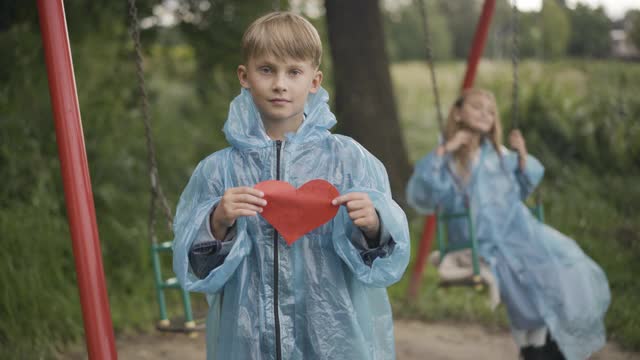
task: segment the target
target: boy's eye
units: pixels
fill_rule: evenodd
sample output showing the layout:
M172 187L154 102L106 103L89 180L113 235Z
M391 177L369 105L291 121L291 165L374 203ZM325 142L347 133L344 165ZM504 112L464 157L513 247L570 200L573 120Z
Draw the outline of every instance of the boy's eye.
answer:
M266 74L271 73L271 68L267 67L262 67L258 69L260 70L259 71Z
M290 74L296 76L301 74L302 73L301 71L296 69L297 70L292 70L291 69Z

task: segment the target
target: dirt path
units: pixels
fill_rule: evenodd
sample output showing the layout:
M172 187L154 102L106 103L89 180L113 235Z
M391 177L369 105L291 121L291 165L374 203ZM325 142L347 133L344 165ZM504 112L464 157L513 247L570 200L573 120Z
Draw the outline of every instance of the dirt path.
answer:
M397 360L476 360L480 359L501 360L518 360L518 352L508 332L491 330L476 324L426 323L414 321L396 321L395 325ZM156 333L148 335L139 335L118 339L118 352L120 360L156 360L160 359L205 360L205 345L203 332L191 337L182 334ZM591 359L596 360L623 360L640 359L640 354L625 352L619 349L615 344L610 343ZM64 355L63 360L77 360L87 358L81 353Z

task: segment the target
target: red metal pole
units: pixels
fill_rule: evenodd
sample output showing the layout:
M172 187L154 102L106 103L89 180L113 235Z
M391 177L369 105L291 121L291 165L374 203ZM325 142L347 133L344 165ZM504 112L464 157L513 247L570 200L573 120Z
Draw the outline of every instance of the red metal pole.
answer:
M412 273L410 279L408 291L408 294L411 299L415 299L419 291L422 277L425 267L427 259L431 249L436 228L436 216L432 214L426 217L425 219L423 231L419 246L415 265Z
M469 54L467 62L467 69L463 84L463 90L472 87L476 76L476 72L479 60L481 58L485 45L491 20L495 6L495 0L485 0L480 19L477 26L473 41L473 46L471 51Z
M90 359L117 359L112 325L106 288L94 206L74 75L63 4L61 0L38 0L38 9L52 106L68 216L83 316L87 350Z
M476 72L479 61L484 49L492 16L495 8L495 0L485 0L480 19L477 26L473 41L472 48L467 61L467 68L463 84L463 90L472 87L476 76ZM409 281L408 294L410 298L415 298L419 290L422 276L426 264L426 260L431 249L436 228L436 219L434 214L426 216L423 231L414 268Z

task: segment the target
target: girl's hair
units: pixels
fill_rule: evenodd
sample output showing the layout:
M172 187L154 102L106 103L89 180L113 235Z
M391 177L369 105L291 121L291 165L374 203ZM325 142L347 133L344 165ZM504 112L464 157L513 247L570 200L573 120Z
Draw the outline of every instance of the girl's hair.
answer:
M309 60L315 68L319 67L322 55L322 44L318 32L312 24L301 16L290 12L271 12L257 19L248 27L243 36L241 45L242 49L242 58L246 65L250 58L268 55L281 59L288 58L305 61Z
M452 138L457 131L464 129L466 125L462 121L456 120L456 111L460 111L469 97L476 95L483 96L490 100L494 111L494 124L486 137L492 144L499 157L501 156L502 138L502 128L496 101L494 95L490 91L477 88L464 89L461 94L452 107L450 111L446 122L444 134L445 141ZM465 164L470 160L464 150L458 150L453 154L455 158L462 160Z

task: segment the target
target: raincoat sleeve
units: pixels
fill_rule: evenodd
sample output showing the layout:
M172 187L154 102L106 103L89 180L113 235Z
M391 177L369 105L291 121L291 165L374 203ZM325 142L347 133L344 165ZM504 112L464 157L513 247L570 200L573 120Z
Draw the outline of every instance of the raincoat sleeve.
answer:
M507 162L514 173L520 190L521 199L526 199L535 189L543 178L544 172L544 166L540 163L538 159L531 155L527 155L526 163L524 171L520 168L517 153L510 151L507 156Z
M455 195L455 181L447 166L449 155L438 156L434 150L419 161L416 165L407 187L407 201L411 207L422 213L430 213L434 212L437 206L447 201L448 198Z
M376 287L387 287L398 281L402 276L408 263L410 250L408 224L404 212L392 199L388 177L385 169L381 162L359 145L355 144L356 150L346 152L351 159L346 159L358 165L350 166L352 180L351 187L342 193L359 192L364 192L368 194L372 201L379 216L381 226L380 231L380 238L375 247L371 247L361 230L353 224L344 206L341 207L335 219L333 230L333 241L336 252L360 281L369 286Z
M218 164L225 163L226 159L221 155L215 154L200 163L196 168L180 198L174 222L173 263L173 268L179 282L185 290L209 293L217 293L222 289L240 263L251 250L251 244L246 234L246 221L240 217L234 226L229 232L228 237L222 241L213 237L210 231L209 216L220 200L225 189L223 183L225 167Z
M214 212L216 207L214 207L206 218L200 231L198 236L191 247L188 256L192 272L200 279L205 278L211 270L222 264L229 253L235 241L236 229L235 225L228 229L227 233L224 239L219 240L214 237L211 231L210 215Z

